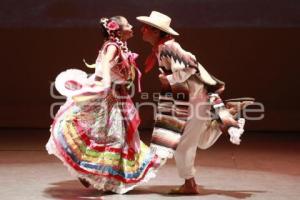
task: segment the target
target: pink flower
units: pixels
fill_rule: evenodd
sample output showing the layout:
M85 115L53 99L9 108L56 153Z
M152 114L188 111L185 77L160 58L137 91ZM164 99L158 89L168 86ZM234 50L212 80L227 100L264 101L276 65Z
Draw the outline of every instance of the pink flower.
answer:
M119 25L114 21L110 21L107 25L107 28L112 31L118 30L119 29Z

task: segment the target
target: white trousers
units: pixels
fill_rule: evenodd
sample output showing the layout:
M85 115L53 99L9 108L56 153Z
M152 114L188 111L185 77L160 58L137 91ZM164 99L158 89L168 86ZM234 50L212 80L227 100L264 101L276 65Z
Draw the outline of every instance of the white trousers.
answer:
M188 120L182 136L176 150L175 155L175 159L180 178L189 179L195 176L196 171L194 165L197 148L206 149L214 144L221 134L221 132L217 124L211 121L209 112L211 107L207 103L207 98L206 94L201 97L194 98L190 100L190 105L189 114L190 118Z

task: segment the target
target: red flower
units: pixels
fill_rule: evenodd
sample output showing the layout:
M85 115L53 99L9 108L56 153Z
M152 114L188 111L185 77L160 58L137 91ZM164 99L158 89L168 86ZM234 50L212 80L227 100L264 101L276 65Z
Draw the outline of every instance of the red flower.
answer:
M114 31L119 29L119 25L114 21L110 21L109 23L108 21L107 27L109 30Z

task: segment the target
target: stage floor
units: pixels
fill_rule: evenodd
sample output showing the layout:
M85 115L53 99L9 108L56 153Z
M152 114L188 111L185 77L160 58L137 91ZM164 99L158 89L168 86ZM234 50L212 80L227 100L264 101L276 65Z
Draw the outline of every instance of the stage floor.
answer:
M0 129L0 195L3 200L25 200L61 199L65 200L88 199L139 199L173 199L185 199L226 200L232 199L287 200L300 200L300 133L246 133L240 146L232 145L224 135L214 146L207 150L198 150L196 159L197 173L196 179L200 186L201 194L196 196L176 196L167 194L170 190L183 183L183 180L178 177L174 160L170 160L159 172L156 178L136 188L125 195L109 194L101 194L93 189L86 189L74 178L68 172L58 159L53 156L49 156L45 150L44 146L49 136L48 130L41 129L28 130ZM141 135L144 141L149 141L150 131L142 131Z

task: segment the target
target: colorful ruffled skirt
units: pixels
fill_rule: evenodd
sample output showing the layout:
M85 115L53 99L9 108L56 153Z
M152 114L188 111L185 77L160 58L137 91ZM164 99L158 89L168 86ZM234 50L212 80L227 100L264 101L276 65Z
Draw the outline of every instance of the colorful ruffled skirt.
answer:
M108 91L104 91L88 97L86 93L82 95L84 101L75 101L69 98L65 104L60 109L56 115L53 123L51 127L51 136L46 146L48 153L53 154L58 157L73 175L90 183L94 188L105 191L111 191L117 193L124 193L132 189L136 186L154 177L157 169L166 162L153 153L139 138L137 129L139 122L138 114L130 98L123 93L123 99L115 95L122 94L122 89L118 91L110 89Z

